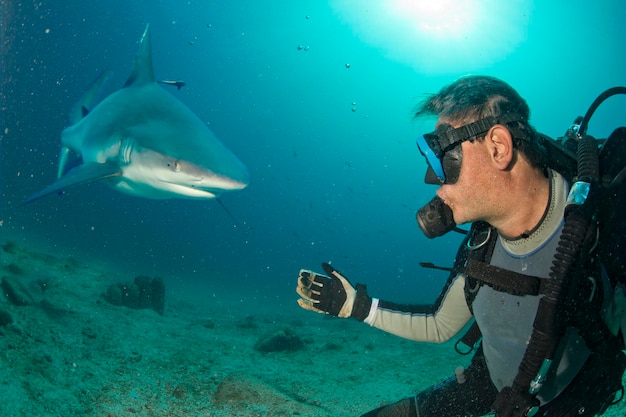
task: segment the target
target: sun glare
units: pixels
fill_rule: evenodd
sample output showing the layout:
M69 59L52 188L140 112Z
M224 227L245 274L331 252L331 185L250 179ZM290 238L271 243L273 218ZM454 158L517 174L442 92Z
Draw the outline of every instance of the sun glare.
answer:
M398 22L406 26L409 30L413 29L416 33L416 35L431 36L442 38L461 38L463 34L471 30L475 30L472 27L475 21L474 14L476 11L469 7L471 2L467 0L424 0L420 1L402 0L394 0L386 2L390 13Z
M398 0L376 1L334 0L330 2L338 16L351 26L360 39L381 49L388 58L404 62L425 73L445 73L461 71L472 71L487 67L504 58L525 40L528 19L532 9L532 0L513 0L506 2L495 0Z

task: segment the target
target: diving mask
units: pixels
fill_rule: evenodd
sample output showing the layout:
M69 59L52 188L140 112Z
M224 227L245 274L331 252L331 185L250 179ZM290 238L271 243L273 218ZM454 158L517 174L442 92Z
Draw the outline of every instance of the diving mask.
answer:
M425 157L428 164L428 168L425 179L426 184L453 184L457 182L460 172L462 160L462 152L461 143L468 140L472 140L479 136L484 134L496 124L504 124L523 119L516 113L508 113L499 117L492 116L455 128L446 123L440 124L435 131L421 136L416 141L420 153Z

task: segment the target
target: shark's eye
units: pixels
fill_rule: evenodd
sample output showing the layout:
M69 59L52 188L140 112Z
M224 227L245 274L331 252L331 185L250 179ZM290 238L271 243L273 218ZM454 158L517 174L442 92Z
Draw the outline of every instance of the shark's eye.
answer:
M179 172L181 169L181 165L179 161L175 161L168 163L168 166L175 172Z

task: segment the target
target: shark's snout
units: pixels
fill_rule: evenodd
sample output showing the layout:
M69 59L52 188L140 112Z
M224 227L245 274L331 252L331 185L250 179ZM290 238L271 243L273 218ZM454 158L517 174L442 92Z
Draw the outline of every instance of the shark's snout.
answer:
M204 188L212 190L233 191L245 189L249 184L249 175L246 171L237 176L223 176L215 175L208 177L202 179L196 187L199 188Z

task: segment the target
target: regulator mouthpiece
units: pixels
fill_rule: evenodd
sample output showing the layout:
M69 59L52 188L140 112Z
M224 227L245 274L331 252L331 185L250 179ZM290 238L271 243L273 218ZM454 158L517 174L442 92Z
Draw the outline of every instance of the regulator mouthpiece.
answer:
M452 211L443 201L440 197L436 196L423 207L417 211L416 218L418 225L427 238L433 238L441 236L456 228L456 224L454 220Z

